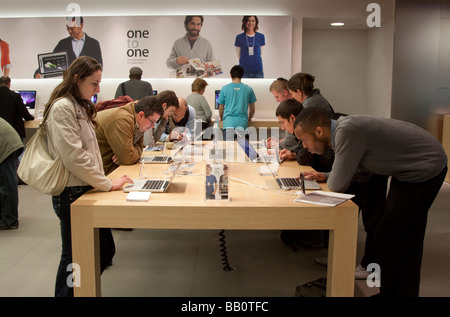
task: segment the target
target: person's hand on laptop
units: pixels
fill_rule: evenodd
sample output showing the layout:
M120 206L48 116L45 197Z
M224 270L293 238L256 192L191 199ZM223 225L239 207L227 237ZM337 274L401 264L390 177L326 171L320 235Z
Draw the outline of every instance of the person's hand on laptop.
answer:
M274 137L269 137L271 138L268 138L266 142L266 146L268 149L272 148L276 148L280 145L279 144L278 140Z
M280 160L296 160L296 153L290 151L286 149L283 149L279 151L279 156Z
M114 180L112 180L112 186L110 190L111 191L117 190L123 188L121 187L127 183L133 184L134 183L132 179L128 176L126 175L124 175L119 178Z
M310 171L305 171L307 172L303 172L305 179L314 180L318 182L326 182L327 180L325 175L326 174L322 172Z

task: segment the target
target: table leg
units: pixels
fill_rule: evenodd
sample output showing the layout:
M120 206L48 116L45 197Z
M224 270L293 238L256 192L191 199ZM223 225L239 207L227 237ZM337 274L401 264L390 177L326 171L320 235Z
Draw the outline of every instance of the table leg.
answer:
M92 210L86 210L86 206L79 206L72 204L71 209L72 237L72 256L75 270L73 274L74 278L74 295L77 297L88 297L101 296L100 267L99 244L99 229L93 227Z
M355 273L357 238L358 222L358 212L353 209L352 211L339 213L336 217L336 221L334 230L330 230L329 248L328 255L327 286L327 296L338 297L354 297Z

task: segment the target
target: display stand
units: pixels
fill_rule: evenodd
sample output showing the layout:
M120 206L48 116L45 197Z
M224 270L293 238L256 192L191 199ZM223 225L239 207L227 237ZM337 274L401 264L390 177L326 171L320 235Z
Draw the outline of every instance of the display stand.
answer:
M205 167L205 200L230 200L229 193L229 168L228 164L216 163L207 163Z

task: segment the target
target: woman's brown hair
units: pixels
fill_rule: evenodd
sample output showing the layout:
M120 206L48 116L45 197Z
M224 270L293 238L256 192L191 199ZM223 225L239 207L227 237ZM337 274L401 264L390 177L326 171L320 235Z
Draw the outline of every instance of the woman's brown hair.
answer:
M82 80L91 75L99 70L102 70L102 65L93 58L89 56L80 56L79 58L75 59L64 73L62 82L54 89L44 109L44 115L48 112L49 106L57 99L61 97L73 97L81 106L85 108L88 116L91 121L96 117L96 110L93 104L90 100L82 99L75 77L76 74L77 79Z

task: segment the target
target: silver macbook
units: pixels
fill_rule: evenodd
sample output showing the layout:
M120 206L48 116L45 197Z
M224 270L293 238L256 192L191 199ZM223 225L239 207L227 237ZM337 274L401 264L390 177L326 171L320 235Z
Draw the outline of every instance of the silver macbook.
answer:
M273 177L280 189L286 190L291 189L302 189L301 185L300 180L294 177L277 177L275 173L271 168L267 161L263 158L263 160ZM320 190L321 188L319 184L316 181L312 180L303 180L305 188L305 189L312 190Z
M269 156L271 155L264 156L264 161L261 157L250 143L245 137L242 137L237 139L238 143L249 159L250 161L254 163L267 161L268 162L277 161L275 162L280 163L279 158L280 157L276 155L274 156Z
M173 160L171 156L159 155L155 156L142 156L141 159L144 163L171 163Z
M136 192L134 191L143 192L165 192L175 177L180 167L183 160L179 160L175 167L170 179L133 179L134 184L129 185L124 187L123 191L126 192Z

